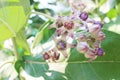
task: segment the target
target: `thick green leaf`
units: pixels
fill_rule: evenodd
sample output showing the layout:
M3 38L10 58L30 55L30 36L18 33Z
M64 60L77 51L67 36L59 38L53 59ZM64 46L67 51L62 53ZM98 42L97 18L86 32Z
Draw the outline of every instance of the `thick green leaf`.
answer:
M118 62L119 63L115 62L96 62L94 63L78 63L68 64L66 68L66 75L68 79L69 80L119 80L120 78L119 74L120 75L119 69L120 63Z
M36 57L28 56L24 56L23 58L25 61L24 65L22 65L25 71L29 74L34 77L38 77L42 76L45 80L67 80L65 78L65 74L62 73L57 71L51 70L49 70L49 66L48 65L43 59L41 55L42 54L35 56ZM51 64L53 63L49 63L49 65ZM53 64L55 64L54 62ZM51 75L48 75L49 74Z
M70 58L69 56L68 62L72 62L81 61L83 61L87 59L83 56L85 55L80 54L76 49L77 48L73 48L72 50L71 48L70 54Z
M21 60L19 60L15 62L15 68L19 75L20 71L20 67L22 67L23 63L23 61Z
M0 20L0 40L2 40L10 38L11 36L15 36L15 32L11 29L9 25L1 19Z
M106 40L102 42L102 46L105 51L106 54L102 57L98 57L95 61L89 62L88 62L83 58L82 54L80 54L74 49L72 49L70 59L69 57L67 68L66 66L66 71L65 73L68 79L69 80L119 80L120 78L120 74L119 70L120 64L120 42L119 44L120 39L120 35L110 31L104 30L104 32L106 35ZM82 56L79 56L80 55Z
M47 64L44 64L44 59L43 61L42 56L39 55L35 57L29 56L24 56L24 61L25 59L24 65L22 65L23 69L29 74L32 76L36 77L45 76L46 76L45 72L48 71L48 67L49 68Z
M4 40L9 38L15 36L18 31L23 27L24 27L24 25L26 21L26 20L28 17L30 13L30 9L29 0L0 0L0 24L1 22L0 27L0 36L3 36L1 37L0 38L0 40Z
M66 80L65 76L66 75L60 72L54 71L53 70L48 72L51 73L51 76L47 76L48 78L45 77L45 80ZM58 65L58 67L59 67L59 66Z

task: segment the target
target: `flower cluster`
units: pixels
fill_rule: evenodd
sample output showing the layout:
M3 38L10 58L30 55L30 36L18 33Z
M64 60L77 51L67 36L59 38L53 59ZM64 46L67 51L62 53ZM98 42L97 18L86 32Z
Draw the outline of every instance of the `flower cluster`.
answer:
M85 57L90 59L91 60L97 59L95 58L98 56L102 56L104 55L104 51L101 47L101 40L102 42L105 38L105 35L101 30L103 26L103 23L101 21L97 21L90 18L89 17L88 13L87 12L86 10L85 12L85 5L83 4L76 4L78 5L73 5L72 8L71 15L63 17L62 16L58 16L58 17L54 23L49 27L52 28L56 28L56 35L57 36L53 37L53 41L55 42L55 46L52 50L54 51L50 52L52 51L45 52L43 56L45 60L47 60L51 58L52 58L54 62L55 61L59 59L60 54L61 52L66 59L68 56L67 49L70 48L77 47L75 48L79 51L77 52L84 54ZM73 41L76 40L77 42L77 44L69 43L69 39L70 37ZM51 55L53 56L50 56Z

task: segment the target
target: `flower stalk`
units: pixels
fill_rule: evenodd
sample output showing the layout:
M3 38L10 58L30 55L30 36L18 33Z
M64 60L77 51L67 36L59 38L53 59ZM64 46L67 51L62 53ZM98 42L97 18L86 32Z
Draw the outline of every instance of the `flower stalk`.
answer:
M17 49L17 45L15 39L15 37L13 37L12 40L14 51L15 56L17 60L19 59L19 55Z

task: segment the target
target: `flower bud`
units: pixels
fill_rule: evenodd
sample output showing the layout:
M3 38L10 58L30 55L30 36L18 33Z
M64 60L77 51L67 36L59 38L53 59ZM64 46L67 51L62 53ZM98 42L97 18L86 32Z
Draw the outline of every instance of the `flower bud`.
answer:
M96 59L98 57L95 55L95 51L89 50L89 52L84 55L86 58L90 58L92 60Z
M97 36L97 40L100 40L101 41L105 39L105 34L103 32L99 32Z
M60 53L56 52L54 52L54 56L55 60L58 60L60 56Z
M95 43L96 39L94 37L90 36L87 37L87 42L89 45L93 45Z
M81 34L78 36L78 40L81 41L86 41L86 37L87 38L85 34Z
M50 57L48 53L46 51L43 55L44 60L48 60Z
M67 46L66 42L63 40L59 40L61 41L58 41L56 46L58 50L65 50Z
M56 30L57 37L58 36L60 36L62 32L62 29L60 28Z
M61 19L58 19L56 22L56 26L59 28L63 26L63 23Z
M102 48L98 48L96 52L96 55L101 56L105 55L104 54L104 50Z
M79 42L77 46L77 50L81 53L87 53L89 50L89 45L85 42Z
M93 44L93 48L99 48L100 47L100 43L102 42L98 41L97 41Z
M79 18L83 20L84 21L86 21L88 17L88 13L86 12L82 12L79 16Z
M100 21L95 21L94 24L97 25L98 25L102 28L103 27L103 23Z
M89 27L89 32L93 35L95 36L101 31L101 27L98 25L94 25Z
M66 22L64 23L64 27L68 30L69 30L73 29L74 25L73 21L69 21L71 22Z

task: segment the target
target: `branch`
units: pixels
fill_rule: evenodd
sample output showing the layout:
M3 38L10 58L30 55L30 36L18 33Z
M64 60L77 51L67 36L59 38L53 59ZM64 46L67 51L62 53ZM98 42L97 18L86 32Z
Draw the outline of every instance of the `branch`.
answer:
M31 14L42 15L47 18L54 21L55 19L52 17L43 13L39 12L31 12Z

